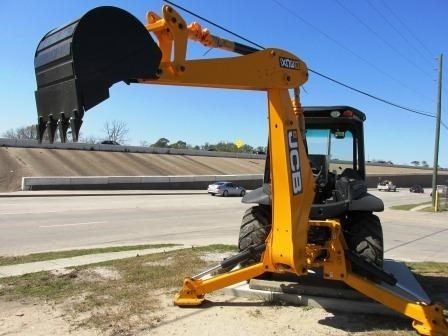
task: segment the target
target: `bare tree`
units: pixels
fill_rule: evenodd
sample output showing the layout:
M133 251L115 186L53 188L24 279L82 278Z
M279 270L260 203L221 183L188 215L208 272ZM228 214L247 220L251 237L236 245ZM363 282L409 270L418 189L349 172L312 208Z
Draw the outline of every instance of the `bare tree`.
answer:
M126 142L126 136L130 130L127 128L127 124L123 121L119 121L115 120L111 122L107 121L104 126L104 131L106 134L106 139L104 140L116 141L114 142L122 143Z
M36 140L37 138L37 130L36 125L30 125L32 126L28 126L15 129L16 130L12 129L5 131L2 135L3 137L11 139L28 140Z
M91 144L95 144L97 141L97 139L93 136L89 136L85 137L79 137L81 143Z
M16 139L16 133L14 129L10 129L2 133L2 137L9 139Z

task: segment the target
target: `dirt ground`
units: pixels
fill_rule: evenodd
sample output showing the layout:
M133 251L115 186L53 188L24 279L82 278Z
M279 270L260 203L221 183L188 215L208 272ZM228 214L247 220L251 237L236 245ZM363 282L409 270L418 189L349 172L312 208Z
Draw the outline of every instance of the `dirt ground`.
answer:
M153 325L143 325L131 331L105 332L84 328L76 327L76 322L66 313L61 305L55 305L48 302L0 302L0 335L31 336L63 335L86 336L100 335L173 336L192 334L199 335L227 336L232 335L280 335L284 336L301 335L360 335L413 335L409 320L388 316L360 315L353 316L345 313L334 313L318 308L300 307L268 304L263 301L231 296L221 293L216 293L209 296L209 300L199 308L180 308L173 305L171 296L166 295L158 296L162 303L156 314ZM397 332L393 331L397 327Z

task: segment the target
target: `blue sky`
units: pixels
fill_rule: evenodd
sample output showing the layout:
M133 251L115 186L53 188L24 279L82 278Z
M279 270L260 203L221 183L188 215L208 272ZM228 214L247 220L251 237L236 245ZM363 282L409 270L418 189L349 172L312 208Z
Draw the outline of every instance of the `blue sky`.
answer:
M264 47L273 47L288 50L304 60L311 69L382 99L433 115L436 113L438 55L444 54L444 64L448 56L448 0L318 0L310 1L286 0L240 1L178 0L174 2ZM128 144L138 145L143 141L153 143L163 136L173 143L181 139L192 145L240 139L254 147L266 145L266 99L263 93L153 85L125 85L119 82L110 89L111 98L86 112L80 137L104 138L104 124L111 120L125 121L129 129ZM111 1L1 0L0 5L0 102L0 134L8 130L35 124L37 118L34 97L36 86L33 62L35 50L41 38L49 31L75 19L94 7L105 5L113 5L127 10L143 22L148 9L161 14L162 1ZM420 115L388 105L343 87L312 73L303 88L301 99L303 105L352 105L368 114L365 126L367 160L390 160L396 163L407 163L426 160L432 166L435 137L435 118ZM228 53L196 46L189 48L191 58L234 56ZM448 168L448 129L441 126L439 165ZM448 127L446 68L445 64L443 73L442 106L442 120ZM214 34L243 43L247 43L206 23L200 22ZM188 23L200 20L180 11Z

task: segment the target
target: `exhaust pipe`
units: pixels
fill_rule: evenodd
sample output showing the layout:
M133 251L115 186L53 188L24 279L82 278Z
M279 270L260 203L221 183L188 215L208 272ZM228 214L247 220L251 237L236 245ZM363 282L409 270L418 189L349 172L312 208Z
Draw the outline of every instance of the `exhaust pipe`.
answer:
M46 129L51 144L54 140L56 129L59 129L61 142L66 142L68 128L70 127L74 143L78 138L84 112L109 98L109 88L115 83L123 81L128 84L139 79L156 79L161 57L161 51L143 24L131 14L119 8L108 6L93 8L80 18L68 24L47 33L40 42L36 50L34 62L37 85L35 95L38 117L37 134L40 143Z

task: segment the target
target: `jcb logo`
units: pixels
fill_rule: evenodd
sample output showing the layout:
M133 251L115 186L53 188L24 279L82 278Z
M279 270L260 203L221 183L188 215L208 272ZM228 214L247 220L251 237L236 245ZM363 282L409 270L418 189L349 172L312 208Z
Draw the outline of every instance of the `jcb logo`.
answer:
M280 66L280 67L284 68L291 69L299 70L299 62L296 60L288 58L281 57L279 58Z
M288 130L287 134L288 142L289 154L290 166L290 170L292 185L293 194L296 195L302 192L302 182L300 166L300 161L298 141L297 130Z

